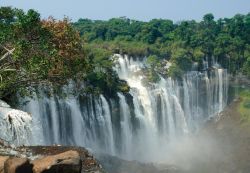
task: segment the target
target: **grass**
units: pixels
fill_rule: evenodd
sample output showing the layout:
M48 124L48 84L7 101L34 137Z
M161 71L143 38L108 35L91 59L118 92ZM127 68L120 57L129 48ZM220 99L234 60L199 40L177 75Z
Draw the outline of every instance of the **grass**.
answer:
M238 110L241 115L242 122L246 123L250 123L250 89L247 89L242 91L241 90L240 95L241 101L238 107Z

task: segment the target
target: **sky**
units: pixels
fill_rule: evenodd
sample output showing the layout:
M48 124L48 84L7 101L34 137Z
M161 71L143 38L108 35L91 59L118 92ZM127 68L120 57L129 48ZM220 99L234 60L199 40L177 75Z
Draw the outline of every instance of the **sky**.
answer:
M65 16L69 17L72 21L76 21L80 18L87 18L97 20L107 20L111 18L125 16L132 19L147 21L155 18L170 19L176 22L183 20L189 20L193 19L198 21L202 20L203 15L209 13L213 13L216 19L227 17L231 17L238 13L245 14L250 13L250 0L0 0L0 6L10 6L20 8L26 10L31 9L31 8L36 10L41 14L42 18L46 18L51 15L57 19L61 19Z

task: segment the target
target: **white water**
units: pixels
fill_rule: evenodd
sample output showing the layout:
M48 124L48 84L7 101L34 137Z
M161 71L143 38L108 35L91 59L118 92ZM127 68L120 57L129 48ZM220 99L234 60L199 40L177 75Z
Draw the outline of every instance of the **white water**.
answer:
M68 94L67 98L60 98L55 95L49 97L41 91L38 98L35 93L35 98L22 108L23 110L32 113L34 121L32 133L33 139L33 144L55 144L78 145L86 147L98 152L105 152L122 157L126 159L134 159L144 161L154 161L160 159L159 156L168 152L168 145L173 142L196 131L206 120L218 114L227 105L227 71L220 68L216 68L210 72L203 73L195 71L190 72L183 77L183 80L178 82L170 78L166 79L162 77L158 83L145 85L144 82L145 77L142 69L146 68L143 60L135 59L119 55L115 55L117 59L117 65L115 69L121 79L126 80L131 88L130 93L125 95L121 93L117 93L117 98L113 99L107 98L103 96L75 96Z
M125 96L120 93L118 93L120 109L121 121L120 120L121 128L121 134L123 137L122 143L125 143L122 146L121 152L124 157L128 159L132 159L132 153L131 148L133 147L132 142L132 125L130 122L131 115L129 111L130 110L128 104L127 104Z
M18 110L10 108L10 106L0 100L0 128L1 130L0 135L0 139L2 139L6 141L10 144L18 145L29 144L30 140L31 133L31 129L30 128L32 119L31 115L25 112Z

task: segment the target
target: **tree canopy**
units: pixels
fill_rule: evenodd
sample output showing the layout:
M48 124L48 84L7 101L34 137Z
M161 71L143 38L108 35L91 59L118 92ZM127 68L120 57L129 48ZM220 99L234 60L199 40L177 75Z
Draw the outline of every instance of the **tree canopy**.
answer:
M92 20L86 19L80 19L73 24L80 32L82 37L86 43L96 44L100 47L108 49L114 52L126 53L131 55L142 56L146 56L155 55L163 59L170 61L175 65L171 68L180 68L170 71L184 72L190 69L192 63L199 63L198 69L202 70L202 60L205 58L209 60L211 65L213 59L214 59L225 68L229 69L230 73L234 74L241 72L249 76L250 76L248 62L249 62L250 26L250 14L244 15L238 14L231 18L227 18L215 20L213 14L206 14L201 22L197 22L193 20L187 21L183 21L176 23L170 20L158 19L154 19L148 22L132 20L124 17L111 19L107 21Z
M129 88L125 81L120 80L117 74L113 69L114 63L111 55L115 53L127 54L138 57L148 57L147 61L149 81L157 81L159 78L159 74L176 78L181 78L186 71L192 70L193 65L197 64L197 70L204 70L203 61L205 58L210 65L215 61L222 65L222 67L227 68L231 74L241 73L250 76L250 13L245 15L238 14L231 18L227 18L215 20L213 14L206 14L201 22L197 22L193 20L175 23L171 20L159 19L154 19L148 22L132 20L125 17L115 18L105 21L97 20L81 19L73 23L68 19L57 20L52 17L45 19L41 19L40 15L37 11L33 10L24 11L19 9L8 7L0 7L0 98L7 98L17 92L21 93L34 86L38 86L42 84L51 84L59 87L65 84L70 80L77 82L85 81L86 86L83 92L104 93L112 95L115 91L128 92ZM171 64L169 69L163 68Z
M124 82L119 80L112 68L112 60L109 58L111 54L97 48L93 49L89 49L87 45L85 47L79 32L75 29L67 18L60 20L56 20L51 17L41 20L39 13L34 10L29 10L25 12L19 9L15 9L10 7L1 7L0 10L0 92L0 98L9 98L7 97L18 91L20 93L30 91L27 89L44 84L51 84L56 87L64 85L70 80L74 80L77 82L85 81L88 85L88 89L92 87L91 91L97 93L105 91L110 94L114 90L119 89L119 87L124 86Z

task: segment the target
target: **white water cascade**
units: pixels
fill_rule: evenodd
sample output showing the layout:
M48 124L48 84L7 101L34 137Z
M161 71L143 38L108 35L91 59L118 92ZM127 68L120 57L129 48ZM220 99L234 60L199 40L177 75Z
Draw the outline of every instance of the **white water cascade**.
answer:
M10 108L10 106L4 102L0 100L0 130L1 128L0 136L0 140L3 140L13 145L20 145L29 144L30 140L31 132L30 126L31 126L32 119L31 115L23 111Z
M210 118L218 114L227 105L228 80L227 71L221 68L214 68L210 71L199 72L195 71L188 72L181 81L161 77L159 82L151 84L144 84L145 75L143 71L146 67L143 59L139 59L131 58L127 56L115 55L117 60L117 65L115 68L120 78L126 81L130 87L130 92L126 94L118 93L116 98L108 98L103 95L97 96L90 95L86 96L75 96L70 94L65 98L59 98L56 94L49 97L44 92L40 92L38 97L35 93L33 99L25 98L29 100L28 104L24 105L22 109L33 114L33 123L32 138L33 144L39 144L48 145L52 144L73 145L78 145L86 147L97 152L104 152L130 160L134 159L144 161L154 161L161 153L167 153L168 146L172 141L176 141L180 138L198 130L201 124Z

